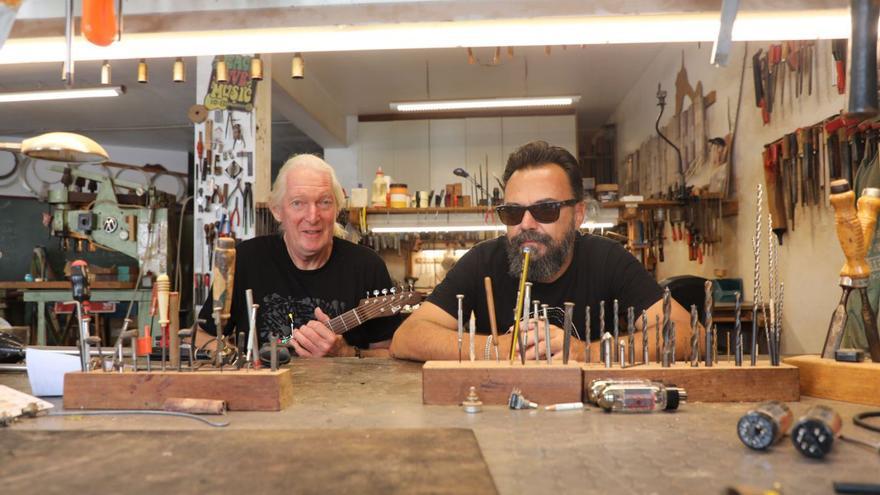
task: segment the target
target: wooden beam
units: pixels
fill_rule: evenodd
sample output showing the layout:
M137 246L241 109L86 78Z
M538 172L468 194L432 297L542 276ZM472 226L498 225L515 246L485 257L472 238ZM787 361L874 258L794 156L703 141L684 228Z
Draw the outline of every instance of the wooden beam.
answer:
M692 367L687 363L680 363L672 367L665 368L655 363L624 368L614 367L606 368L601 364L591 364L583 365L583 380L585 391L591 382L596 379L647 379L684 388L688 395L688 401L701 402L747 402L768 400L795 401L799 400L798 368L785 364L775 367L765 362L754 367L746 365L738 367L726 362L718 362L712 367Z
M273 372L269 370L239 370L229 369L222 371L211 370L187 371L155 371L148 373L144 371L117 373L99 371L66 373L64 377L64 409L106 409L161 410L166 398L192 398L225 400L229 410L250 411L278 411L288 406L293 400L293 384L290 369L283 369Z
M501 362L487 361L462 362L452 361L430 361L423 364L422 373L423 403L430 405L458 405L465 400L471 386L475 387L480 400L485 404L507 404L513 387L521 389L524 396L528 399L543 405L564 402L576 402L581 400L582 388L580 366L575 361L563 366L559 358L551 365L544 363L529 361L524 366L518 362L511 364L506 359Z
M880 363L869 362L855 363L838 362L830 359L824 359L817 355L804 355L784 359L783 363L798 367L800 371L800 392L804 395L821 398L844 401L875 406L880 406Z

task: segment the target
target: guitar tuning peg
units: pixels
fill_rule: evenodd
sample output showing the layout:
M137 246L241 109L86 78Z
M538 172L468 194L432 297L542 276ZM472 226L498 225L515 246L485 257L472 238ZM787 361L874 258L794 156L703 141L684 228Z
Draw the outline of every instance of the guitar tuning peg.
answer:
M393 296L396 293L397 289L396 287L392 287L390 290L390 292Z
M380 293L379 290L374 290L373 293L374 297L378 297L379 293Z
M388 291L388 289L382 289L381 293L382 293L383 296L387 295Z
M367 298L370 298L370 291L366 291L366 294Z

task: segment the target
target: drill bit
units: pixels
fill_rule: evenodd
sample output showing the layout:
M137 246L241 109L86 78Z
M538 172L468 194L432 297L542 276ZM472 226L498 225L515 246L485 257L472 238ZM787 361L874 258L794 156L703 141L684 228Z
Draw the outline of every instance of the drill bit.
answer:
M775 341L774 345L776 352L776 359L773 366L779 366L781 363L781 338L783 306L784 288L784 283L780 282L779 284L778 297L778 309L776 315L777 326L775 330Z
M612 329L613 337L615 344L618 340L619 336L619 304L617 299L613 299L613 325ZM612 361L619 361L621 357L616 355L617 350L616 346L612 346L613 348L612 350L615 354Z
M750 351L750 365L755 366L758 352L757 343L758 324L757 319L758 318L757 311L757 306L753 306L752 313L752 329Z
M605 332L605 304L604 300L600 301L599 308L599 332L600 340L604 336ZM602 348L600 346L600 354Z
M664 342L663 362L662 365L664 367L669 367L673 364L674 356L674 348L672 345L673 336L675 331L675 322L670 322L668 326L669 332L665 337Z
M635 365L635 332L634 311L634 307L630 306L627 309L627 321L628 343L628 356L627 360L631 365Z
M585 324L584 328L585 336L585 342L584 361L586 364L590 364L591 360L590 348L591 344L591 320L590 307L588 304L585 309Z
M734 344L735 348L734 353L734 362L736 366L742 366L743 354L743 338L742 333L741 310L742 303L741 299L741 295L738 290L735 294L735 315L734 338Z
M520 355L522 364L525 365L525 355L528 344L530 320L531 308L530 304L532 283L527 281L525 284L525 290L521 323L525 328L521 330L520 334L523 340L520 349Z
M462 361L462 355L463 333L463 301L464 295L460 294L456 295L458 305L457 310L457 333L458 355L458 360L460 364Z
M712 331L712 337L713 349L712 347L713 362L718 362L718 356L717 358L718 350L717 325L718 324L713 324Z
M620 368L626 368L626 360L627 362L626 353L626 343L625 339L621 338L618 343L618 348L619 364Z
M698 367L700 358L699 343L699 339L700 333L698 325L698 311L696 305L691 305L690 312L691 318L690 322L692 331L691 340L691 355L690 359L691 363L691 367Z
M649 362L649 338L647 310L642 310L642 321L643 329L642 327L643 364L647 365Z
M663 358L665 363L663 367L668 366L667 348L669 343L670 333L669 324L670 326L671 304L671 292L668 287L664 289L662 304L663 321L662 324L663 350Z
M540 301L536 299L533 302L533 313L535 325L534 326L535 359L536 362L540 360L540 355L538 347L539 340L540 322L541 320L539 311ZM549 346L549 341L544 344Z
M601 341L601 345L602 357L604 361L605 368L610 368L612 365L611 357L612 355L611 349L612 345L612 335L606 331L602 336Z
M473 362L476 360L475 344L476 328L476 322L472 311L471 316L469 320L469 360Z
M763 320L766 328L768 321L765 308L763 304L761 289L760 272L761 267L760 262L762 222L763 190L763 186L759 183L757 187L756 215L755 226L755 234L753 238L754 289L754 308L753 313L756 313L757 308L760 308ZM757 323L757 319L753 317L753 335L752 340L753 346L752 353L752 360L751 364L755 366L755 362L757 355L757 337L755 334L758 328Z
M657 364L661 364L661 339L660 334L661 332L660 315L655 313L655 356Z
M712 367L714 358L713 351L714 347L712 330L713 326L713 320L712 311L713 307L712 288L712 282L707 280L704 285L704 327L706 334L706 354L705 365L708 367Z
M548 364L552 364L552 357L551 346L549 345L550 339L550 327L548 315L548 304L543 304L541 305L543 316L544 330L546 346L545 344L545 351L546 359Z
M574 302L564 302L564 325L563 332L564 330L563 339L563 364L567 365L569 360L570 354L571 339L573 323L573 318Z

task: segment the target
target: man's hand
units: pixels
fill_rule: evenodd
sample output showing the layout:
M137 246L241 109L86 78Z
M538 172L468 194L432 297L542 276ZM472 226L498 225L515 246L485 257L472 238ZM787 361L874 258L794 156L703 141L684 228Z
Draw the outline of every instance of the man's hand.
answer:
M300 327L295 331L291 342L297 354L302 357L348 356L345 351L352 349L343 341L342 336L334 333L328 326L330 318L317 306L315 312L315 319ZM354 355L353 351L349 354Z

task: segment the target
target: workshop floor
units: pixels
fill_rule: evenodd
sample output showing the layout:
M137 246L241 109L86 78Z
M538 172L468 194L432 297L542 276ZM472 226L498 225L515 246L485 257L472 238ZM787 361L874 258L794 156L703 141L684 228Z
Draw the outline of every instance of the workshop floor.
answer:
M742 445L734 432L738 418L754 404L685 403L678 412L643 415L606 414L594 408L581 411L551 412L540 410L514 411L504 406L485 406L482 414L466 415L458 406L422 406L420 365L389 359L298 360L293 364L294 404L281 412L229 412L230 430L472 429L498 493L578 493L583 494L628 493L650 494L721 493L727 486L746 485L767 489L778 483L786 494L833 493L831 481L877 482L878 455L865 448L837 440L825 460L810 460L798 454L787 438L768 452L753 452ZM125 431L196 431L208 436L219 430L185 419L161 417L75 417L25 419L10 427L14 430ZM852 404L806 398L790 405L797 417L815 403L826 403L842 414L845 434L878 443L880 436L852 426L851 416L868 408ZM25 374L0 374L0 383L30 392ZM50 400L60 408L61 399ZM336 490L321 486L328 494Z

